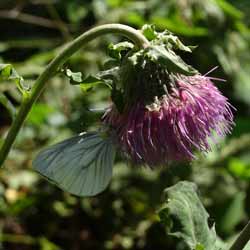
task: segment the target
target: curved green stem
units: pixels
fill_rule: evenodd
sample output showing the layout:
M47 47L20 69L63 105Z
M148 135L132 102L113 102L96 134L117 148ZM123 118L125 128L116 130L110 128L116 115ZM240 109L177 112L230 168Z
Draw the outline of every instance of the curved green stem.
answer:
M24 100L21 105L18 113L10 129L3 145L0 152L0 166L2 166L21 127L31 108L33 104L37 99L40 95L49 79L53 76L56 72L67 60L71 56L77 51L84 45L90 41L102 35L110 33L114 33L119 34L128 38L134 42L139 48L146 48L149 44L148 40L137 30L125 25L119 24L106 24L91 29L80 36L74 40L65 47L62 50L51 62L45 69L41 74L36 81L34 86L31 91L29 95L24 96Z
M229 250L243 250L246 245L250 239L250 220L248 223L243 230L242 230L237 238L233 244L230 248Z

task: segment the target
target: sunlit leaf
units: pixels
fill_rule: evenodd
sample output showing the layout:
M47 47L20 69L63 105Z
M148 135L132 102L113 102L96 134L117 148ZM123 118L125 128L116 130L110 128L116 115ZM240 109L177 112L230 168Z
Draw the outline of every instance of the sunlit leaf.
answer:
M120 60L122 58L122 54L123 52L127 52L132 49L133 49L134 45L132 43L128 42L120 42L122 43L114 44L110 44L108 48L108 52L109 56L115 59Z
M100 84L104 84L111 88L111 86L107 83L101 79L93 76L90 76L85 79L84 79L80 85L81 91L82 89L85 93L86 92L90 90L94 87Z
M182 50L186 52L192 52L191 48L195 48L195 46L186 46L181 42L179 38L169 31L167 30L162 31L164 32L157 32L154 25L149 25L147 24L142 27L142 31L145 36L146 36L148 40L152 41L154 45L162 45L164 44L167 49L176 50Z
M193 67L187 64L182 60L180 56L176 55L174 51L167 49L163 46L157 45L159 46L153 46L149 48L148 47L147 56L153 61L161 64L165 67L170 71L172 72L181 73L187 75L193 75L199 73Z
M80 72L73 72L70 69L62 70L62 72L70 79L70 83L73 85L79 85L82 91L86 92L90 90L94 87L100 84L103 84L107 86L111 89L112 88L111 85L110 81L108 79L104 79L108 76L105 73L105 71L103 71L103 74L99 73L95 76L90 75L85 78L84 78L82 73Z
M155 27L152 25L151 25L145 24L147 25L143 25L142 30L143 35L149 40L151 41L152 40L158 37L156 36L158 35L156 31L155 32Z
M24 85L24 79L20 76L19 75L16 70L15 70L11 64L0 64L0 80L11 80L15 82L18 88L23 95L28 94L29 89L30 89L29 87Z
M73 72L69 69L66 69L65 73L66 75L70 80L71 84L78 84L82 83L83 79L82 73L80 72Z
M195 184L187 181L177 183L175 186L170 187L165 190L166 198L163 208L159 211L159 215L163 224L164 224L167 230L170 231L169 234L185 241L190 250L202 249L207 250L220 250L225 249L222 242L217 238L214 226L211 229L208 225L208 220L209 216L207 212L203 206L197 193L197 188Z

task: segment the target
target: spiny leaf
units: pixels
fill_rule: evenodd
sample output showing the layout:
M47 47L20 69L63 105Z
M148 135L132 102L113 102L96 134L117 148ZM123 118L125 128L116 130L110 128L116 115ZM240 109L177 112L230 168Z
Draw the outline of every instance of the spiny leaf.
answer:
M80 86L81 90L84 90L82 91L86 92L92 89L93 87L102 83L105 83L102 80L93 76L90 76L88 77L81 82Z
M69 69L66 69L65 71L65 75L70 79L70 83L74 85L82 83L83 79L82 73L80 72L73 72Z
M152 41L152 44L157 45L165 45L165 47L169 49L180 50L191 53L193 48L195 48L195 46L187 46L182 43L179 38L170 32L171 31L166 30L162 32L156 32L155 27L154 25L149 25L147 24L142 27L142 32L146 38L151 41Z
M112 80L117 80L119 77L120 68L118 66L114 66L110 69L109 69L98 72L96 76L99 78L103 79Z
M162 64L162 66L166 67L169 71L173 72L180 73L187 75L193 75L198 73L198 71L196 70L191 66L187 64L182 60L180 56L179 56L172 50L164 48L165 47L160 45L156 45L148 48L148 50L146 54L150 59L156 63L158 63Z
M145 24L142 28L142 32L145 37L149 40L151 41L152 40L157 38L158 34L155 30L155 26L153 25Z
M110 44L108 48L108 52L109 56L115 59L120 60L121 60L122 56L122 52L126 52L132 49L133 49L134 45L132 43L128 42L122 42L117 44L113 45L115 44Z
M197 189L196 185L190 182L183 181L165 190L166 198L165 204L159 212L159 215L163 224L166 226L167 230L171 231L170 235L177 237L183 240L189 248L191 250L221 250L225 249L225 244L221 240L217 238L216 233L214 227L209 228L207 220L209 216L202 204L197 193Z
M80 72L73 72L69 69L64 70L63 68L62 72L70 79L70 83L73 85L80 85L81 91L82 89L85 93L86 92L90 90L95 86L100 84L104 84L110 88L112 88L109 80L103 79L102 80L102 76L104 79L106 76L106 74L102 74L100 73L96 75L98 76L91 76L91 75L84 78L82 73Z
M0 64L0 80L13 80L22 94L27 96L30 89L30 87L29 86L25 86L24 83L24 79L20 76L19 75L16 70L15 70L11 64Z
M162 40L162 42L166 44L167 47L168 43L170 45L174 48L172 49L177 49L182 50L186 52L192 52L191 48L193 47L186 46L182 43L178 37L173 35L174 34L169 34L165 32L164 32L162 33L158 36L159 41L160 40Z

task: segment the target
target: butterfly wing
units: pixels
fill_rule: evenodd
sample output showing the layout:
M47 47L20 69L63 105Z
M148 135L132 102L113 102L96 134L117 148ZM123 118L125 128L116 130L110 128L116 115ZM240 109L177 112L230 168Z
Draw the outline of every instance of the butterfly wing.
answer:
M64 190L78 196L93 196L103 191L107 186L112 176L112 170L115 154L115 150L110 138L104 138L97 132L95 133L86 133L75 136L50 147L39 153L33 163L34 168L42 175Z

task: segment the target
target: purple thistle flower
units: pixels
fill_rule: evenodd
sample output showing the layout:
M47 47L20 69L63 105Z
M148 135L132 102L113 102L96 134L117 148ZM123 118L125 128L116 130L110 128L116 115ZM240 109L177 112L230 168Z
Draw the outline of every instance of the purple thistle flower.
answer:
M158 87L152 88L147 90L148 85L147 81L139 81L141 85L139 92L134 87L135 99L132 95L128 97L123 112L119 112L115 104L106 112L103 118L103 123L114 130L120 148L132 161L135 165L147 165L151 167L162 165L174 160L190 160L195 158L194 151L198 150L202 152L207 152L211 150L208 140L211 138L215 141L215 134L222 137L231 132L233 121L232 107L228 101L213 83L210 77L200 75L186 76L179 74L168 75L168 83L162 84L162 79L158 81L163 87L165 93L162 94ZM150 103L145 97L146 93L143 90L153 93L153 99ZM155 88L161 94L155 95Z

